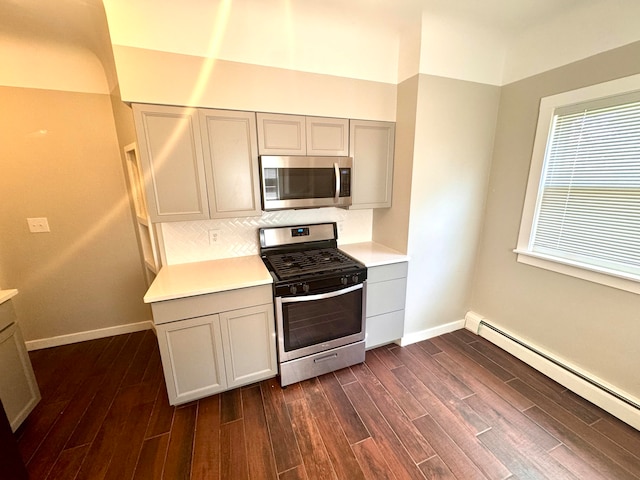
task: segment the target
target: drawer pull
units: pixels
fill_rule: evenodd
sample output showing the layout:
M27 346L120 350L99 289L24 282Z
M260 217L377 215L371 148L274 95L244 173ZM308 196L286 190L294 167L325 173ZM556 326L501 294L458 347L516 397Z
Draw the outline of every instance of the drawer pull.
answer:
M318 363L338 357L338 355L337 353L333 353L333 354L318 358L314 359L314 363Z

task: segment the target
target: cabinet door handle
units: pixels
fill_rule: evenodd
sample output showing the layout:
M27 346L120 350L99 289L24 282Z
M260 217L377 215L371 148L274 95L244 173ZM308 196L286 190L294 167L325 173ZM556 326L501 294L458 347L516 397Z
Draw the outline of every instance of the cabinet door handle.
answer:
M338 163L334 163L335 179L335 200L336 204L339 200L341 190L340 171Z

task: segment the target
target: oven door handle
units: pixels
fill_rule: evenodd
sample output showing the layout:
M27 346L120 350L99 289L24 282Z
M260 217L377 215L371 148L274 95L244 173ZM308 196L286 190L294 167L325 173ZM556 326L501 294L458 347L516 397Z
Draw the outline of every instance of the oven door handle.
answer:
M313 295L304 296L288 297L280 297L280 301L283 303L288 303L301 302L326 299L338 296L352 292L363 288L363 284L358 284L347 288L336 291Z
M334 200L336 203L340 200L339 199L341 191L340 170L337 161L335 164L334 162L335 180L335 196Z

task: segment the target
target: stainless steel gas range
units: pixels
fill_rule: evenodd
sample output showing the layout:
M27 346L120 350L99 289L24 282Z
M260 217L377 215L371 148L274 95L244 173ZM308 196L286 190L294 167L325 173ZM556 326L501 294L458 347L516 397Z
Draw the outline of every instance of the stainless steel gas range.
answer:
M280 383L284 386L309 378L363 362L365 357L365 331L366 267L337 248L337 229L336 222L317 224L268 228L261 228L259 232L262 258L274 279L274 290L277 331Z

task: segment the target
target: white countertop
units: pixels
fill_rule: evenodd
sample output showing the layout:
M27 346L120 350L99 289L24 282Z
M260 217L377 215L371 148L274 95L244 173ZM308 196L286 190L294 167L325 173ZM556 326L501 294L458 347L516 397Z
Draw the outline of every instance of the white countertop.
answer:
M19 290L15 289L7 289L5 290L0 290L0 304L1 304L17 295Z
M339 249L358 260L368 267L372 267L408 261L408 256L381 244L374 242L365 242L361 243L339 245Z
M149 303L179 298L231 290L273 283L273 279L259 256L248 256L166 266L162 267L144 297L144 302Z

